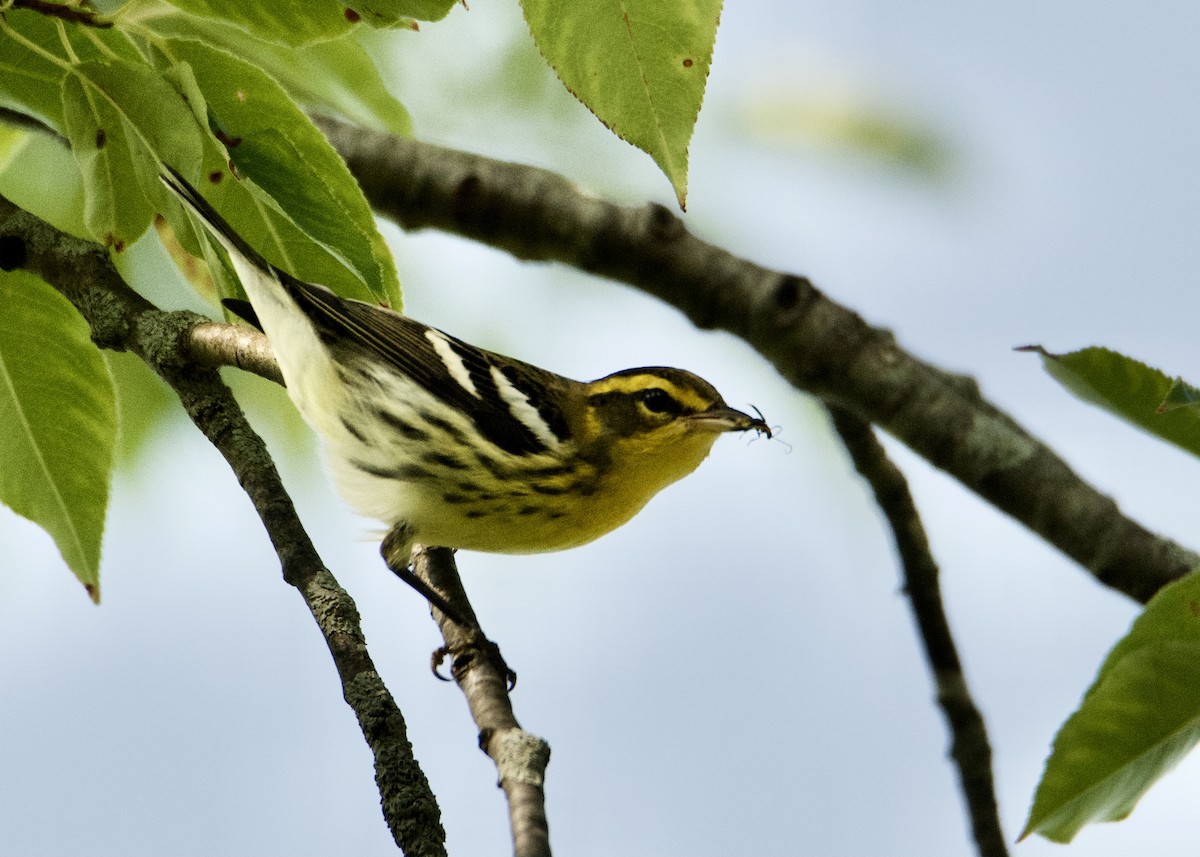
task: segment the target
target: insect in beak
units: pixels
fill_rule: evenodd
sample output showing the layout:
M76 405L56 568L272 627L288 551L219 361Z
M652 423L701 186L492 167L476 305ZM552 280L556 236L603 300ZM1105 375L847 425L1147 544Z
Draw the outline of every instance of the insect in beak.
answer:
M724 406L720 406L695 414L690 417L692 421L712 430L720 432L756 430L760 435L765 434L768 438L772 437L772 432L759 410L755 407L756 418L735 409Z

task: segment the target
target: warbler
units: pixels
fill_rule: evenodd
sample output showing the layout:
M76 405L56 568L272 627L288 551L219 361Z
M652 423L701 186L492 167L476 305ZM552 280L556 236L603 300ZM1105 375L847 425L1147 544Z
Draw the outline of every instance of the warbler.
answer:
M227 252L261 327L272 344L289 396L322 440L335 484L354 511L387 524L394 555L408 557L414 544L503 553L538 553L580 546L624 524L664 487L691 473L705 459L719 434L752 430L771 436L765 421L729 407L710 383L687 371L665 367L628 368L586 384L469 344L390 309L340 297L322 285L304 282L264 260L183 177L172 169L162 179Z

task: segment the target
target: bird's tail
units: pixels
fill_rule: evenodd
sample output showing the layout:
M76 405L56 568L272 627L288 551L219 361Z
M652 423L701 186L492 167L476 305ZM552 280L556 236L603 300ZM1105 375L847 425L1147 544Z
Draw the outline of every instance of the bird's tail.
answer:
M192 213L199 217L232 257L240 256L260 271L267 272L277 270L261 254L248 244L200 193L177 171L172 167L164 164L164 172L160 174L160 179Z

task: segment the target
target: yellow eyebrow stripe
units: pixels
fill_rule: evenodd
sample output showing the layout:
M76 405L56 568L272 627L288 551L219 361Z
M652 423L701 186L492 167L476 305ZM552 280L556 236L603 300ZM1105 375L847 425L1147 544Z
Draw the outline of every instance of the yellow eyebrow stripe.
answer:
M621 394L634 395L651 387L662 389L683 405L685 409L693 412L707 410L713 403L689 387L682 387L656 374L649 373L640 375L622 375L606 378L593 383L590 390L591 395Z

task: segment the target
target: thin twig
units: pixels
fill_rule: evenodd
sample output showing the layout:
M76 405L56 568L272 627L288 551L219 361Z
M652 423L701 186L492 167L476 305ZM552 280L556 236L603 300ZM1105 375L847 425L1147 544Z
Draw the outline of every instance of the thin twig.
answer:
M498 647L484 635L458 575L452 551L442 548L418 549L414 552L412 570L426 585L440 596L465 623L460 623L435 608L432 612L445 641L445 647L435 654L437 662L447 655L451 658L451 674L465 696L477 727L479 747L491 757L497 768L499 784L507 797L514 857L550 857L548 822L545 809L544 780L551 749L544 740L525 731L515 718L509 693L515 677L500 655ZM393 568L408 561L409 557L385 556L388 565Z
M560 176L545 170L495 160L320 118L317 122L344 157L375 209L409 228L435 228L496 246L519 258L559 262L630 284L679 308L700 328L720 328L743 338L798 388L850 409L885 430L1087 568L1100 581L1144 603L1162 586L1200 565L1200 556L1124 517L1115 502L1081 479L1057 454L980 395L974 382L924 363L898 346L890 332L868 325L859 315L827 298L804 276L768 269L695 237L678 217L662 206L622 207L580 191Z
M1008 852L995 797L991 750L983 718L972 699L941 599L939 575L920 517L901 470L890 460L869 424L845 408L831 407L833 422L858 471L871 487L891 529L904 573L904 586L934 679L939 703L952 736L951 755L956 765L976 844L980 857L1007 857Z
M445 851L439 808L408 741L403 715L382 682L369 655L355 603L323 565L299 519L260 437L252 430L232 396L212 368L197 368L192 361L192 333L210 322L191 313L160 311L122 282L104 247L61 233L0 196L0 268L29 270L59 290L80 312L91 326L93 339L103 347L134 352L171 385L194 423L224 456L255 507L280 559L285 580L300 591L326 642L341 680L344 697L355 713L364 736L375 757L376 778L386 822L402 852L411 857L440 857Z

